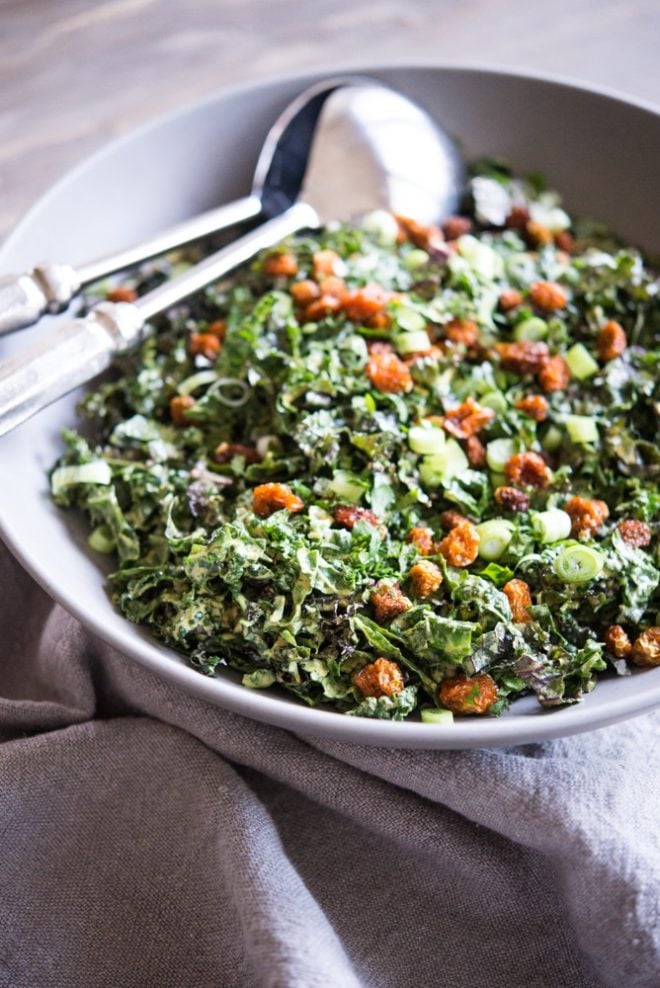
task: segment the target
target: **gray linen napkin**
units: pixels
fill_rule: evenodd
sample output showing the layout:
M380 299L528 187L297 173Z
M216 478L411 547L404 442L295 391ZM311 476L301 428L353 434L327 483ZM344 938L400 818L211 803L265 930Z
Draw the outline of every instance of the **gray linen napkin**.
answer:
M445 985L458 988L638 988L660 984L659 716L646 716L587 735L541 745L467 752L418 752L372 749L291 735L192 699L90 636L42 592L0 546L0 987L9 988L227 988L264 985L335 988Z

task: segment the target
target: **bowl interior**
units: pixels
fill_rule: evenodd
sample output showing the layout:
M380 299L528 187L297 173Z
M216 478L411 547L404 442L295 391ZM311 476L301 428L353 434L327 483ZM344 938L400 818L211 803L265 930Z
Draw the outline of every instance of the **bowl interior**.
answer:
M306 708L288 698L244 689L230 673L211 680L190 669L184 660L114 613L105 593L103 562L88 550L81 520L52 506L45 474L61 450L60 429L75 424L75 395L69 395L0 441L0 460L6 482L0 486L0 527L5 541L48 592L105 639L188 690L235 711L306 733L390 746L461 747L523 742L587 730L660 704L660 669L604 682L579 706L544 714L532 698L517 701L511 712L498 720L464 721L447 728L411 723L374 722ZM0 250L0 271L22 271L41 259L82 262L131 244L195 212L247 193L262 140L275 117L295 94L319 77L306 76L230 92L160 119L113 143L69 174L32 209ZM655 165L660 159L660 116L652 110L609 95L542 79L496 72L450 68L397 68L366 71L416 99L458 140L467 159L496 155L508 159L518 171L542 171L551 186L563 192L568 208L606 222L629 241L660 255L659 190ZM58 320L51 318L0 343L1 357L47 333Z

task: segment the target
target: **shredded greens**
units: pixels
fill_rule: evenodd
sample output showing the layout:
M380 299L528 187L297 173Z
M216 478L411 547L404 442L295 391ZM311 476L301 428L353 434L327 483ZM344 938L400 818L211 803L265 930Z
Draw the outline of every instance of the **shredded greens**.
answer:
M52 495L60 506L81 508L90 520L92 548L117 559L109 584L113 602L130 621L143 623L208 676L230 666L250 689L283 688L310 705L323 704L352 715L401 720L423 707L498 714L519 694L532 691L547 708L576 701L595 686L597 673L629 671L606 634L616 624L629 642L659 623L660 391L658 380L659 284L637 251L572 220L537 178L521 182L498 162L476 167L463 219L440 234L403 221L370 216L361 226L338 226L296 238L157 320L154 335L117 361L114 376L84 398L85 434L65 432L66 450L51 473ZM450 687L485 676L494 687L490 702L480 709L452 704ZM603 326L617 323L625 341L618 355L605 354ZM177 257L127 283L141 291L182 259ZM402 603L396 614L383 615L376 601L383 586ZM574 499L602 504L598 524L587 524ZM540 474L515 474L513 461L532 452ZM543 386L554 358L561 358L562 387ZM384 683L363 675L380 658L393 678ZM467 532L468 556L455 556L456 531ZM552 306L535 287L541 282L560 292ZM530 593L521 611L513 589L522 582ZM418 568L421 561L437 583L429 593ZM536 353L526 364L500 344ZM285 501L260 502L276 484ZM475 404L484 422L465 419Z

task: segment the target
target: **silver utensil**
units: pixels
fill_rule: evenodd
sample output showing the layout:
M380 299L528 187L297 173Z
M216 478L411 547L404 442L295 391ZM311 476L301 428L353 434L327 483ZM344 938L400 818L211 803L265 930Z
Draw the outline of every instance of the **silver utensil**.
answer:
M327 79L308 88L292 101L278 117L268 133L258 159L250 195L205 212L180 223L142 243L116 253L76 267L61 263L40 263L26 274L0 277L0 335L31 325L45 314L63 311L81 289L113 273L127 269L182 245L260 217L272 217L292 205L300 189L315 123L326 96L337 88L359 81L357 77L346 76ZM286 190L282 189L281 177L284 169L287 177Z
M456 149L425 112L405 97L381 85L364 81L325 92L313 124L309 155L300 193L300 167L281 140L271 165L270 193L293 203L284 211L175 278L154 289L132 303L101 302L85 317L68 323L0 365L0 436L44 407L107 368L114 354L131 346L149 332L148 320L222 277L255 255L301 229L316 228L331 220L349 220L378 208L413 217L423 224L436 223L455 210L463 183L463 165Z

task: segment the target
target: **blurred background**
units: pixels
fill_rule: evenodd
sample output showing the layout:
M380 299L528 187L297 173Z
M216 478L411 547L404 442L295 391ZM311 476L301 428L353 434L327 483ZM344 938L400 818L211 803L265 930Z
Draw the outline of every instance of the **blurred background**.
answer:
M183 0L0 0L0 239L55 179L110 139L153 116L229 86L288 73L393 63L481 64L552 73L605 86L660 104L660 0L362 0Z

